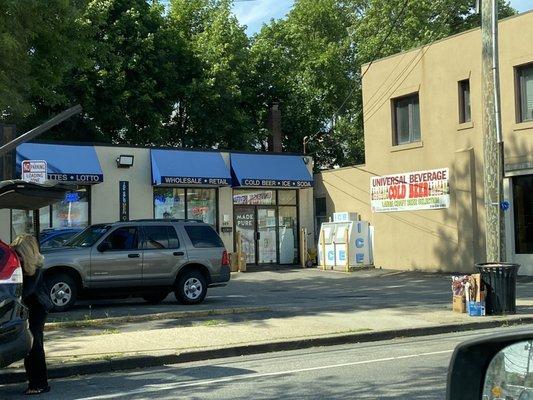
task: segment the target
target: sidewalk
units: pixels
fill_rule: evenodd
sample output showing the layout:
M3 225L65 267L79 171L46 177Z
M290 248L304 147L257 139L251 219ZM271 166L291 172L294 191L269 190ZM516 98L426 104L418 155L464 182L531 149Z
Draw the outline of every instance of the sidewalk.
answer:
M260 312L244 313L221 313L217 315L168 319L130 323L97 324L83 328L62 328L45 332L45 342L48 362L51 370L75 363L86 365L121 360L130 360L129 367L146 365L147 360L158 360L162 364L179 359L187 360L187 355L201 350L206 358L225 355L220 349L230 349L230 354L235 355L251 346L276 345L272 349L282 350L286 347L305 346L321 345L321 339L327 339L330 344L353 341L369 341L404 336L417 336L434 333L518 323L533 323L533 296L528 296L517 300L518 315L509 316L471 317L464 314L452 313L450 302L418 301L418 305L413 305L414 301L405 301L406 306L396 302L388 306L372 307L368 299L360 298L367 307L357 307L340 303L331 304L328 309L316 308L307 311L298 304L280 306L274 305ZM391 286L389 281L384 281L384 286L378 287L373 276L374 295L386 298L398 289ZM0 381L13 378L20 370L20 362L0 373ZM316 299L317 307L321 299ZM523 290L518 293L531 293ZM444 297L450 300L451 294ZM440 281L442 277L434 277Z

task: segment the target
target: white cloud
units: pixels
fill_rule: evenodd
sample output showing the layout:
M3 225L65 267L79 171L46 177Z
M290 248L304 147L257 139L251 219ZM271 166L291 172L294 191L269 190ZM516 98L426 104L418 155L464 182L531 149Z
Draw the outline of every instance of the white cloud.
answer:
M248 26L248 33L251 34L258 31L263 24L273 18L283 18L293 5L294 0L252 0L248 1L235 2L234 5L233 10L240 23Z

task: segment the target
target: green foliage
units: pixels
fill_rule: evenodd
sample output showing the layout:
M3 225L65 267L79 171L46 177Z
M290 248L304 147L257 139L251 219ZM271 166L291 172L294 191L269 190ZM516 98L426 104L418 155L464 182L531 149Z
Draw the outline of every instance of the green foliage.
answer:
M364 162L364 154L361 85L361 66L370 61L425 44L431 41L479 26L479 15L474 13L472 0L296 0L294 7L285 20L269 22L254 39L252 50L255 68L260 80L261 95L265 98L265 102L276 100L281 102L286 149L293 151L302 151L304 137L309 136L308 150L314 154L320 168ZM515 12L505 1L500 1L500 18L511 15Z
M188 38L196 61L200 63L200 75L188 88L187 96L179 106L178 112L174 116L173 125L182 145L186 147L216 147L238 149L252 148L254 126L252 118L254 112L252 103L254 88L250 80L249 47L249 40L243 28L231 12L231 2L224 0L218 2L206 0L173 0L171 4L170 19L182 37Z
M58 89L61 85L63 77L80 61L77 34L78 27L75 22L79 12L80 2L65 0L3 0L0 5L0 121L20 123L33 114L36 108L41 104L53 106L63 105L68 102L67 96Z
M271 21L250 39L231 11L232 0L171 0L167 11L155 0L5 0L0 5L0 122L16 123L20 130L31 127L75 103L83 105L83 116L69 120L49 133L48 138L99 141L121 143L209 148L266 149L268 134L266 127L267 111L272 103L279 102L282 114L283 146L286 151L302 152L304 137L308 137L308 151L316 157L318 167L340 166L364 162L361 80L361 68L366 63L479 25L479 15L475 14L472 0L296 0L294 7L285 19ZM499 0L500 18L516 12L505 1Z

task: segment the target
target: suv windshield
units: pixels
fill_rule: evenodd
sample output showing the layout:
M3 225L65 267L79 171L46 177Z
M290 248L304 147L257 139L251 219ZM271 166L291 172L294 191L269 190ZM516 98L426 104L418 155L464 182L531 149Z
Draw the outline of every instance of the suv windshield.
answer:
M93 225L88 227L77 235L75 236L66 243L65 244L66 246L79 247L89 247L93 245L102 235L110 229L110 226L101 224L99 225Z

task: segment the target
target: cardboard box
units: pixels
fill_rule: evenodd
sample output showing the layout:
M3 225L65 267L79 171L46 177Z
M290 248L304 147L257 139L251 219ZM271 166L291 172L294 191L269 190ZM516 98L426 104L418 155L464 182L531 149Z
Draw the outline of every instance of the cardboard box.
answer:
M454 295L453 297L452 308L454 312L463 313L467 312L466 311L465 297L461 295Z
M485 314L485 302L483 301L479 302L475 301L469 301L468 304L468 312L469 316L484 316Z
M485 300L485 288L481 278L481 274L477 273L479 274L472 274L471 277L472 279L475 283L476 290L475 295L475 301L477 302L481 302Z
M232 272L236 272L239 270L238 259L238 254L236 253L231 253L229 254L230 262L230 271Z

